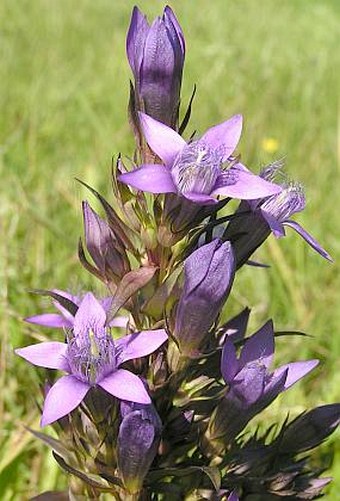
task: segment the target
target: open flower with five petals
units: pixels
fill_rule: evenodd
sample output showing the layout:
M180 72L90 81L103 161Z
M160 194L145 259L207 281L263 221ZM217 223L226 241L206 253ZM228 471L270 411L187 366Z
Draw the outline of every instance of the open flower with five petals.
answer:
M143 113L139 113L142 130L146 140L150 147L165 164L144 164L133 171L121 174L118 180L139 190L154 193L174 193L182 196L196 203L204 205L217 203L216 195L222 195L233 198L246 199L250 200L273 195L281 192L281 187L256 175L252 174L244 165L230 158L239 141L242 128L242 115L236 115L224 122L208 129L201 138L188 143L173 129Z
M228 337L224 343L221 360L221 375L229 388L216 409L215 414L211 422L210 434L213 438L222 438L227 443L233 440L253 417L271 404L278 395L285 391L316 367L318 360L300 361L286 364L272 371L269 370L274 354L274 333L272 321L268 321L261 329L247 339L238 358L233 342Z
M143 383L139 377L131 372L120 367L124 362L149 355L162 345L167 339L167 334L163 329L148 331L144 331L126 336L114 341L106 325L107 318L105 310L92 293L87 293L82 300L74 317L73 328L68 335L67 343L57 342L46 342L40 343L15 350L18 355L37 366L65 371L67 375L61 377L50 389L45 400L41 422L42 426L52 423L68 414L78 406L92 387L97 385L115 397L129 401L144 404L149 404L151 399Z

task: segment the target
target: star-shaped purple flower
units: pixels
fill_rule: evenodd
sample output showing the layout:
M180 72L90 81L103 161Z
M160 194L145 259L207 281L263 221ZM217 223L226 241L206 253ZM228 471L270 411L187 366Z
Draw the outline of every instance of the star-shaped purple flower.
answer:
M63 306L55 299L53 303L55 307L60 313L47 313L31 316L24 319L26 322L48 327L69 329L73 328L75 316ZM86 294L79 296L73 295L65 291L54 289L52 292L72 302L78 308ZM125 328L129 318L125 316L118 316L113 318L108 325L110 327L118 327ZM105 312L107 313L110 309L112 301L112 297L106 297L98 300Z
M119 175L119 180L139 190L155 193L175 193L199 204L213 204L217 202L216 195L250 200L265 197L281 192L281 187L253 174L242 164L231 160L231 156L239 141L242 128L242 115L236 115L226 121L207 130L200 139L188 143L173 129L143 113L139 113L142 129L147 142L151 148L165 164L144 164L134 171Z
M15 350L16 354L37 366L65 371L69 375L62 376L50 389L45 400L41 422L42 426L50 424L66 415L76 408L85 397L91 387L97 385L115 397L125 400L148 405L151 401L143 383L138 376L127 370L119 367L126 361L148 355L161 346L167 339L167 333L162 329L151 331L145 331L126 336L114 341L107 329L106 322L107 317L104 309L91 292L87 293L82 300L74 317L73 330L68 335L68 343L54 342L44 342Z
M233 440L253 417L265 408L282 392L286 390L311 371L318 364L318 360L311 360L295 362L284 365L272 371L268 371L274 355L274 334L273 325L270 320L257 332L246 340L239 357L237 357L236 350L232 341L227 337L222 351L221 366L222 377L228 386L228 390L218 407L214 424L214 436L224 436L227 442Z
M248 407L253 405L262 407L262 403L270 395L278 394L287 389L313 369L318 364L318 360L312 360L290 363L282 366L272 372L268 370L274 355L274 333L272 321L268 321L259 331L247 339L238 358L236 354L236 350L231 340L227 337L223 349L221 363L221 372L225 381L230 387L227 398L239 399L241 406Z

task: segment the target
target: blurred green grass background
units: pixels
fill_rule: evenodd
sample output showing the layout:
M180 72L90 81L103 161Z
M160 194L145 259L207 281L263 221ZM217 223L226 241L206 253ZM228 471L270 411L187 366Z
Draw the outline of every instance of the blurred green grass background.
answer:
M80 200L88 194L73 179L79 177L108 195L111 156L120 152L132 154L133 144L126 117L130 73L125 56L125 34L134 2L127 0L16 0L3 0L0 5L0 100L1 237L0 242L1 306L0 491L2 500L25 499L44 490L63 487L65 480L48 452L23 429L23 423L38 428L38 412L35 404L39 380L35 370L13 357L13 348L44 337L45 333L24 324L21 317L41 310L47 303L26 293L28 288L80 288L98 287L77 262L76 247L81 230ZM282 240L269 239L257 257L271 263L270 270L244 269L239 274L229 308L236 311L246 305L253 306L252 326L256 328L262 320L273 317L278 330L289 328L302 330L313 335L312 339L297 338L278 340L278 359L287 361L312 357L321 358L321 367L303 383L275 403L268 412L269 417L281 419L289 409L293 415L307 407L338 401L340 396L340 327L339 220L337 203L340 198L339 167L339 136L337 132L337 94L339 82L339 46L340 4L338 0L213 0L171 1L186 35L187 55L183 89L183 110L194 84L199 84L190 127L199 131L236 113L244 113L245 127L240 149L244 162L256 172L267 162L285 156L289 175L301 181L305 187L308 200L306 211L297 217L335 258L335 264L326 263L292 233ZM340 442L333 436L317 455L322 464L330 466L334 481L326 499L340 499ZM151 18L162 11L163 2L142 0L138 5ZM55 332L48 335L58 338Z

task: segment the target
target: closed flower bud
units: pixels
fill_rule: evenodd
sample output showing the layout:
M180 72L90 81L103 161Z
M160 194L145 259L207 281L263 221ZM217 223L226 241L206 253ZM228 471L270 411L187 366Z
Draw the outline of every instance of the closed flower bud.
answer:
M137 109L132 110L132 115L136 117L137 110L144 111L152 117L174 128L177 122L183 68L185 53L185 46L183 34L176 18L171 8L167 6L164 10L162 18L156 18L150 26L145 16L135 7L133 11L127 38L127 55L134 77L135 89L134 103Z
M184 289L177 307L174 334L182 353L189 356L200 348L209 330L217 318L223 304L228 296L234 277L235 269L233 252L230 242L223 243L217 239L193 252L186 260L184 266Z
M161 435L162 423L153 405L140 405L129 402L122 402L121 407L121 413L123 418L120 426L118 436L117 451L118 465L125 488L132 494L139 492L142 487L144 479L156 455Z
M331 404L318 407L310 411L299 416L285 428L279 438L279 447L281 453L298 453L306 451L317 446L334 431L340 422L340 404Z
M113 232L106 221L99 217L85 200L83 203L83 214L85 233L85 239L86 247L95 265L95 267L90 264L86 259L82 245L80 245L79 256L82 263L86 268L107 283L114 282L118 282L129 270L128 260L124 249L117 240Z

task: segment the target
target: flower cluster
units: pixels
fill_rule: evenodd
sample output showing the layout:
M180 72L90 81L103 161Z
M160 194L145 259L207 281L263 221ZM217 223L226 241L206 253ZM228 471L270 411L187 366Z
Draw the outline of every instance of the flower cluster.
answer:
M136 141L134 163L120 155L112 172L113 204L83 182L102 207L104 218L96 213L87 201L83 201L84 238L80 240L78 251L81 264L106 287L105 297L100 298L90 291L76 296L62 290L36 291L50 297L57 312L29 316L26 321L35 326L58 328L64 339L43 342L16 349L15 353L33 365L49 369L49 383L44 386L45 395L40 426L53 425L59 439L34 431L35 435L52 447L55 459L70 476L69 499L100 499L106 493L118 500L236 500L315 499L331 479L323 477L304 454L317 446L334 431L340 420L340 404L324 405L261 431L252 429L252 420L279 396L316 367L319 360L297 360L272 369L276 335L271 319L251 335L247 335L250 310L246 309L226 322L222 321L238 270L250 261L252 255L271 233L278 238L285 235L285 227L292 227L324 258L332 260L318 242L290 216L305 208L305 198L300 185L285 178L280 162L274 162L257 175L242 163L236 150L242 131L242 117L237 115L187 140L182 137L190 118L191 101L183 122L179 124L180 94L185 53L185 43L181 28L170 6L150 25L144 15L135 6L127 36L127 55L133 74L130 92L129 115ZM240 200L239 207L226 212L232 199ZM55 371L64 373L54 380Z

